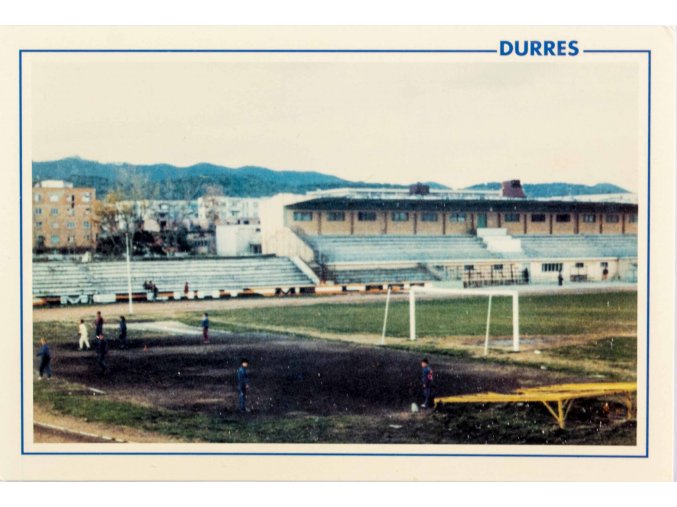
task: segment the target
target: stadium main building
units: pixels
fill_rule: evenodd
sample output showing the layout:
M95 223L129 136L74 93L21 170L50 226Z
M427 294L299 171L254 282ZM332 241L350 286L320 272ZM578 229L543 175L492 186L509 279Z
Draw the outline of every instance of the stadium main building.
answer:
M277 232L272 241L263 241L264 252L299 256L310 265L323 281L340 285L426 282L433 281L472 286L551 282L557 283L561 272L563 283L603 280L635 281L637 265L637 206L627 194L616 196L588 196L585 200L568 198L528 199L518 180L504 182L500 191L437 191L420 184L407 189L353 189L318 192L284 206L282 227L290 232L286 235Z
M432 283L461 287L549 283L570 284L608 280L637 281L637 205L630 194L543 199L531 199L525 196L519 181L509 181L498 191L468 191L432 190L420 184L407 189L340 189L300 195L280 194L260 204L262 255L158 260L133 260L128 271L124 261L80 261L76 259L32 263L34 305L126 301L131 287L133 299L193 299L230 297L246 294L274 295L353 290ZM159 290L157 295L144 290L145 280L152 280Z

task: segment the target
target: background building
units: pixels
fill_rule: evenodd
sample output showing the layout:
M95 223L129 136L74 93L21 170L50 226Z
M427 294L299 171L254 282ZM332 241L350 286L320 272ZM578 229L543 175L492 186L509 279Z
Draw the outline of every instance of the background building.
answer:
M74 188L72 184L64 181L56 180L45 180L35 184L33 188L33 221L32 225L33 237L33 250L40 251L62 249L77 250L94 249L98 232L94 216L94 204L96 197L95 188Z

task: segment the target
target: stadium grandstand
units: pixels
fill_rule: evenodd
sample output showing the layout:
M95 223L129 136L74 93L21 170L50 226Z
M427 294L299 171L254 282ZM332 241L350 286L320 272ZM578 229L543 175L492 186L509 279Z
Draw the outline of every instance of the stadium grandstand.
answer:
M197 299L228 297L255 293L265 295L300 293L312 289L317 283L316 277L298 259L269 256L239 258L163 260L149 260L130 262L130 277L128 277L126 262L33 262L33 304L66 304L115 302L128 299L128 281L131 277L132 298L142 300ZM151 280L158 290L157 295L151 290L144 288L144 284ZM185 291L186 282L190 290Z
M206 259L144 260L131 262L129 277L126 262L98 262L54 261L33 263L33 304L108 302L127 300L130 280L134 299L220 298L249 294L270 295L381 289L393 284L400 287L433 284L462 287L614 281L635 282L637 275L637 205L630 195L571 198L529 199L518 180L504 182L500 191L431 190L424 184L413 185L408 189L340 189L312 192L304 196L280 194L261 204L262 255L238 258L226 257ZM143 288L148 279L158 287L157 295ZM183 288L187 281L191 289L187 295Z
M279 201L275 214L283 218L275 227L267 228L264 220L263 252L299 256L313 269L324 284L380 286L391 284L407 285L434 282L467 287L532 283L557 283L560 277L567 282L601 281L610 280L635 281L637 268L637 205L630 195L572 198L528 199L518 179L503 183L499 191L430 190L426 185L416 184L407 189L343 189L311 193L301 199L290 197L286 201Z

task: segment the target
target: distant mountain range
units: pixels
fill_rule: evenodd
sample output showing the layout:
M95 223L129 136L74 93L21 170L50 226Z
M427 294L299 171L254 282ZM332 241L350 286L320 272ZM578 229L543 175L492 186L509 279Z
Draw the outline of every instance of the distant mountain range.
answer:
M535 184L523 183L523 188L527 197L536 198L541 198L582 195L629 193L629 191L613 184L607 183L601 183L593 185L588 185L559 182L549 183ZM466 188L473 190L497 190L501 188L501 183L497 182L491 182L474 185Z
M169 199L195 199L208 193L245 197L264 197L283 192L302 193L320 189L381 187L406 189L406 185L400 185L353 181L317 172L279 171L253 166L232 168L205 163L182 167L165 164L142 165L103 163L74 157L54 161L32 162L33 182L49 179L70 181L76 186L94 187L99 198L114 190L120 191L126 198ZM558 195L571 195L627 192L621 188L607 183L590 186L565 183L550 183L546 184L525 184L525 191L528 197L546 197ZM493 182L467 187L471 189L498 190L501 183ZM424 182L434 189L448 189L444 185L434 182Z

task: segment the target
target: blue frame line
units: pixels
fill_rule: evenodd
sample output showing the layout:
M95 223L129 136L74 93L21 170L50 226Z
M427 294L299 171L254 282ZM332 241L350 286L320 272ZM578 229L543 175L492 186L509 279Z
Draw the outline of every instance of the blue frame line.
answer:
M351 54L368 53L374 53L378 54L387 53L497 53L499 50L491 49L26 49L19 52L34 53L347 53Z
M644 454L612 455L568 454L486 453L403 453L277 452L31 452L25 451L24 412L25 408L24 389L24 339L23 318L24 312L23 301L24 297L23 282L23 226L21 214L23 209L22 192L23 152L23 90L22 61L23 53L241 53L345 53L349 54L372 53L378 54L391 53L426 53L449 54L477 53L494 54L499 52L494 49L19 49L19 150L20 270L20 353L21 455L42 456L101 456L105 455L120 456L142 455L165 456L283 456L364 457L483 457L566 458L628 458L632 459L649 457L649 420L650 300L650 244L651 150L651 79L652 71L651 50L625 49L585 49L582 53L599 54L645 54L648 58L648 92L647 207L647 257L646 348L646 421L645 450Z

